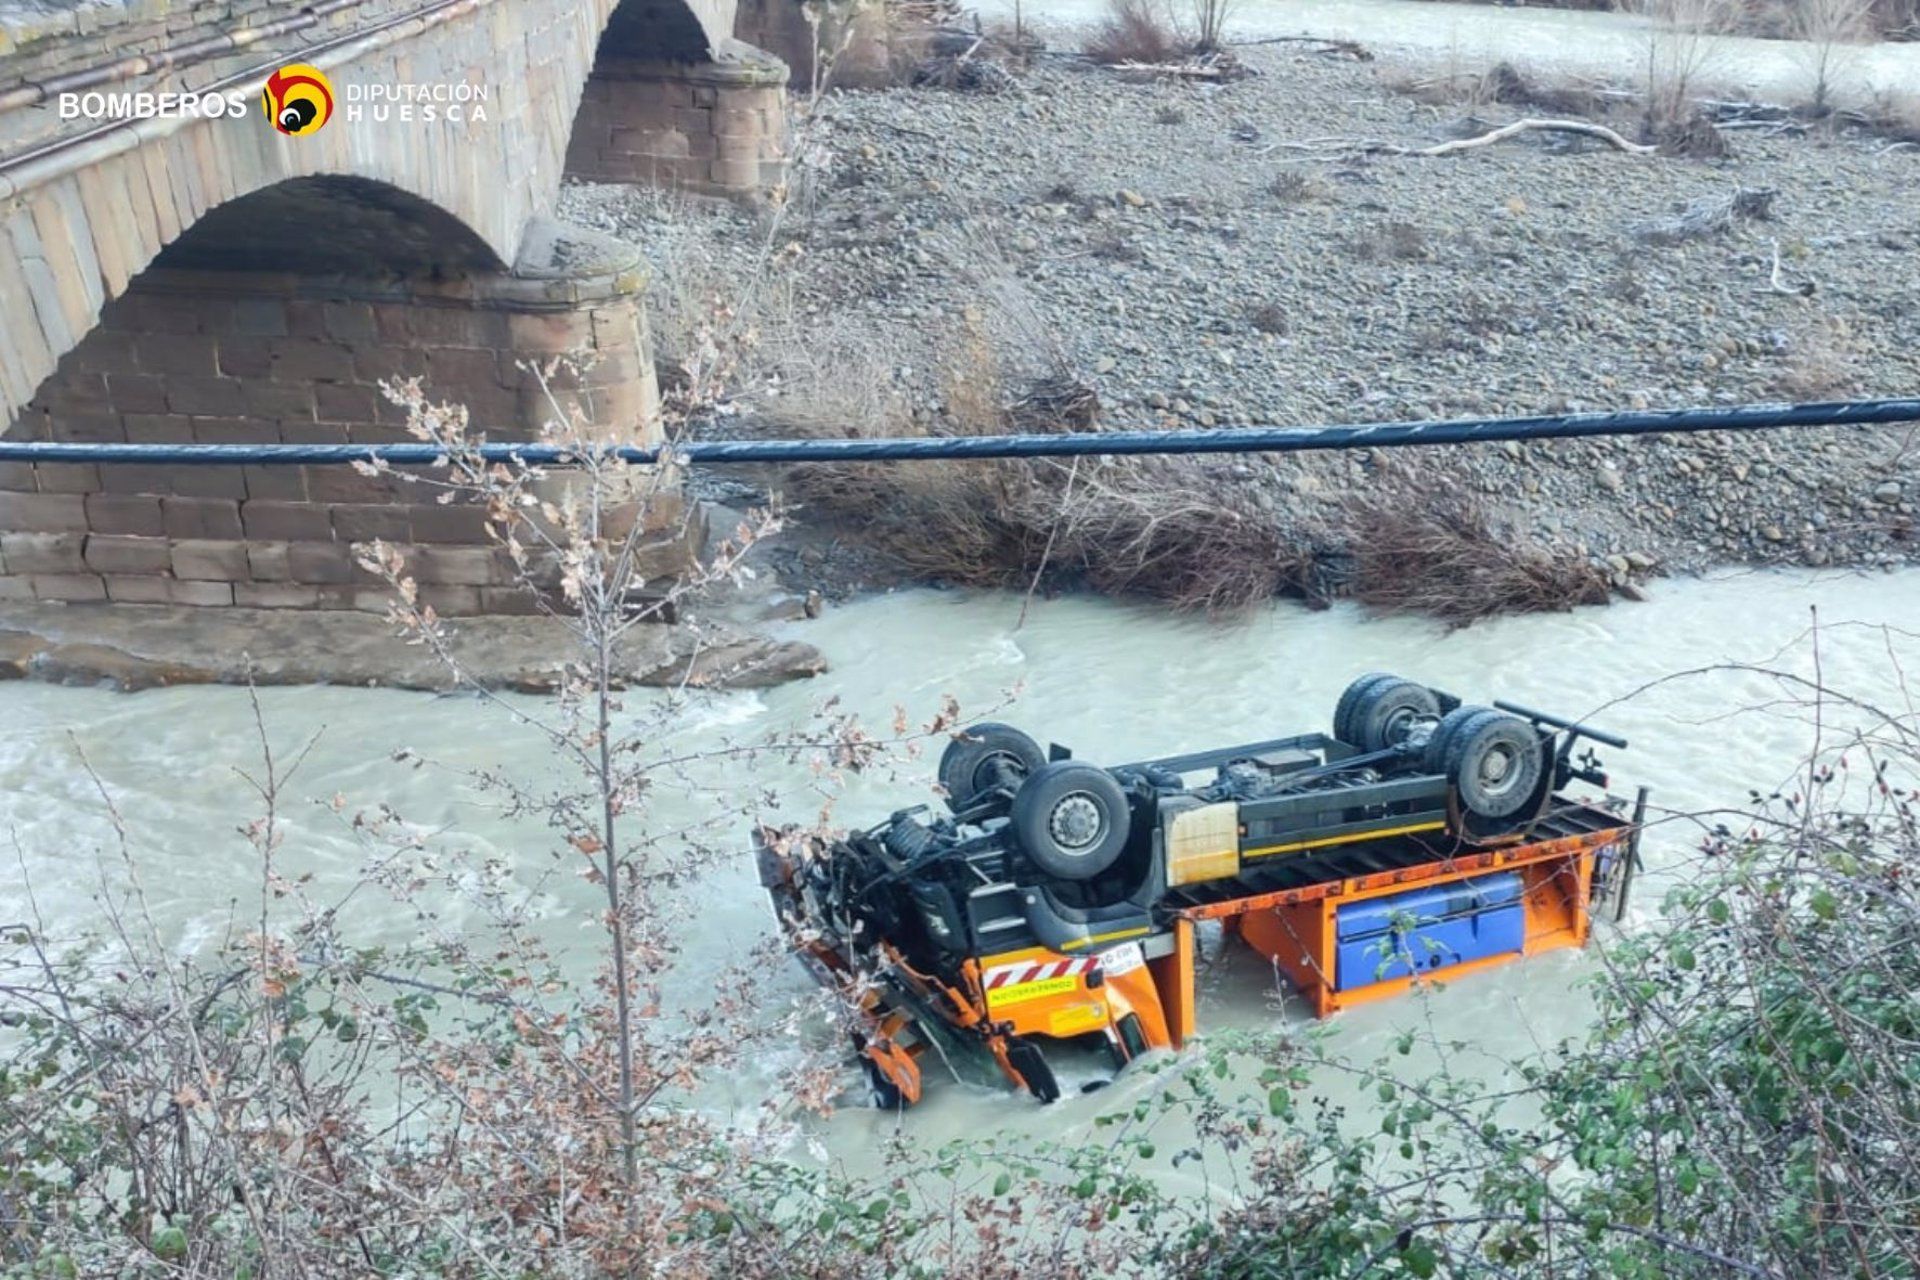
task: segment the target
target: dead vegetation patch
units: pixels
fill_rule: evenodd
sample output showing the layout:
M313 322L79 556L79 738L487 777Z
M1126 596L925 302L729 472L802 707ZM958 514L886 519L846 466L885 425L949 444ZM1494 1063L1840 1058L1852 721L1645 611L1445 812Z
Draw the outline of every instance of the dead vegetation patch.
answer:
M1356 500L1348 507L1345 533L1353 561L1350 595L1363 604L1380 612L1424 614L1455 628L1502 614L1562 611L1581 605L1606 603L1612 592L1606 575L1580 553L1537 545L1515 530L1502 527L1473 500L1433 492L1431 486L1401 482L1393 493Z
M1285 595L1319 605L1348 595L1373 609L1426 614L1455 627L1501 613L1562 609L1607 599L1607 576L1577 555L1542 548L1441 487L1393 470L1376 477L1366 490L1306 503L1272 501L1275 477L1267 460L1174 457L813 463L780 471L776 487L805 514L851 530L913 577L956 585L1027 590L1039 585L1155 600L1180 610L1230 614ZM957 336L940 380L942 402L937 416L913 415L885 379L835 364L833 381L787 401L772 434L821 438L937 437L1101 431L1100 403L1078 379L1060 369L1010 388L984 329L970 324Z
M1186 56L1187 47L1150 0L1111 0L1104 20L1087 39L1082 50L1092 61L1110 66L1131 63L1170 63Z

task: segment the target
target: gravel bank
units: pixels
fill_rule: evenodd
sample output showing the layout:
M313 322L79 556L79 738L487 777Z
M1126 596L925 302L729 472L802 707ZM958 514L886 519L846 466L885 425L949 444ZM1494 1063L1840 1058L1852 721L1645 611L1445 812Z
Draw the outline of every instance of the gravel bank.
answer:
M1732 137L1734 156L1715 162L1620 155L1593 143L1534 138L1445 159L1350 158L1299 151L1286 144L1335 137L1430 143L1523 114L1501 105L1430 107L1390 89L1405 68L1336 61L1280 46L1247 51L1255 77L1223 85L1136 80L1050 57L996 95L913 89L832 94L802 128L806 160L787 210L773 217L613 188L570 187L563 215L647 245L661 267L657 327L663 349L681 348L703 298L746 298L739 318L759 335L741 420L900 404L925 426L949 412L970 333L987 334L1008 388L1062 365L1099 392L1107 425L1135 427L1368 420L1915 393L1920 382L1920 152L1867 137ZM1886 566L1911 560L1920 463L1908 431L1857 429L1431 450L1405 459L1436 487L1470 495L1532 537L1628 570L1693 570L1724 562ZM1331 508L1376 484L1383 458L1351 454L1207 462L1276 514ZM1739 188L1774 189L1771 218L1673 244L1649 243L1644 227ZM1767 288L1776 241L1789 295Z

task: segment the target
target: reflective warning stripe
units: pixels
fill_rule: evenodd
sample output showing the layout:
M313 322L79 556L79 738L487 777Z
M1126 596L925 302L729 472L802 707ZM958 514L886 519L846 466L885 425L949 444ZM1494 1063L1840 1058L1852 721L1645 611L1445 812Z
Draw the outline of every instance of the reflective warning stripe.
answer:
M1079 976L1089 972L1099 964L1097 957L1082 957L1051 961L1009 964L991 969L984 975L983 984L988 991L1030 982L1044 981L1055 978Z

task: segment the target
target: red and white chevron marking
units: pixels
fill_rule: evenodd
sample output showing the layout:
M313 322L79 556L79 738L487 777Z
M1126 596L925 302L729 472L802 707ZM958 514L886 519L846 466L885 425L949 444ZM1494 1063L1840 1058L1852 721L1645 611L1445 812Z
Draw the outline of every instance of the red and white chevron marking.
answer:
M1060 977L1081 975L1089 972L1098 965L1098 957L1082 957L1043 962L1018 963L1001 966L988 970L984 977L985 989L992 990Z

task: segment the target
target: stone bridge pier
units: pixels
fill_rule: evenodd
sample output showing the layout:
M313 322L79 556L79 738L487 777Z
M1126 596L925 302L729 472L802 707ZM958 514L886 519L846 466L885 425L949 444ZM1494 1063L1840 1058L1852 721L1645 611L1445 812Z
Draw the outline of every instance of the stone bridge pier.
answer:
M658 402L641 300L647 279L636 249L598 235L537 220L522 238L518 260L508 267L458 222L393 190L347 178L294 180L210 212L104 308L99 324L62 358L8 433L15 438L142 443L388 443L414 440L381 384L419 378L431 399L466 404L474 427L496 439L529 438L560 409L580 412L611 437L644 444L658 438ZM0 465L0 599L384 610L390 593L355 561L375 538L400 548L425 601L445 615L533 612L538 605L489 538L480 506L436 501L441 490L397 476L364 476L351 467ZM682 564L697 523L654 502L647 556L658 573ZM551 379L540 371L565 356Z
M460 401L492 439L528 438L553 411L550 391L614 439L645 443L659 435L657 396L645 329L641 251L551 223L563 178L657 183L738 198L764 192L783 180L785 64L735 39L737 0L364 0L299 7L248 0L61 0L0 8L0 421L12 438L133 443L387 443L411 439L381 384L419 377L431 399ZM349 467L0 465L0 599L379 609L385 595L354 561L374 538L403 548L425 600L447 615L536 609L486 539L480 512L396 476L361 476ZM329 114L291 132L257 104L291 65L328 86ZM664 577L700 536L698 514L655 503L644 571ZM64 98L180 98L238 103L226 111L69 113ZM377 92L410 102L414 91L462 93L488 110L376 113ZM547 388L533 370L557 356L583 357Z

